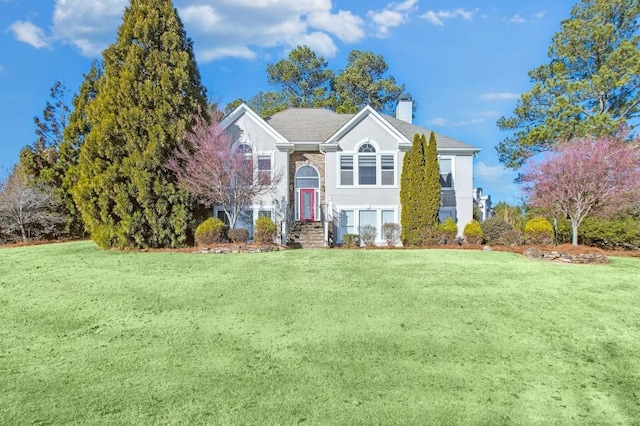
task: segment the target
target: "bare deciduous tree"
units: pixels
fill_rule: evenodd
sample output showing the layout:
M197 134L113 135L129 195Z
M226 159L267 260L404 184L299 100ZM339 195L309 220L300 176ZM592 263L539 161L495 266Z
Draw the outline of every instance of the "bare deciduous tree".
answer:
M63 217L56 212L56 205L52 189L41 185L29 186L27 177L16 168L0 187L0 232L6 239L10 239L26 241L30 239L38 239L47 235L54 235L63 221Z

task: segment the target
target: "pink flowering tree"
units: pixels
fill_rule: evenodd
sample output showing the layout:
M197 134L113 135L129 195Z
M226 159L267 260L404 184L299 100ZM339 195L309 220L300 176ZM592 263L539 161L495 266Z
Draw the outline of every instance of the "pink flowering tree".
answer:
M583 220L590 215L610 216L626 212L638 207L640 203L640 138L629 139L627 130L614 135L605 137L575 139L558 145L556 150L537 163L530 163L523 176L523 180L528 186L524 189L530 197L530 204L535 207L550 209L564 214L570 221L572 228L572 245L578 245L578 229Z
M231 228L234 227L244 207L252 204L256 197L269 193L281 179L281 173L255 173L254 157L250 147L244 144L234 145L227 135L222 130L217 122L209 123L202 118L198 117L194 126L187 136L188 145L180 147L169 161L167 167L176 173L178 184L207 207L219 205L223 208L229 219Z

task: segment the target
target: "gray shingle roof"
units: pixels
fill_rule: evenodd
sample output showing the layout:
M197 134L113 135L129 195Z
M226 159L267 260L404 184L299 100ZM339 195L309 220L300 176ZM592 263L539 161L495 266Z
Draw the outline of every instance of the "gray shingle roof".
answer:
M431 130L423 127L408 123L391 116L382 114L382 116L394 127L399 131L412 143L415 134L425 134L428 140ZM438 149L472 148L476 148L476 147L436 132L434 132L436 139Z
M326 109L312 108L291 108L274 115L266 120L270 125L284 137L291 142L311 142L320 143L324 142L352 118L354 114L338 114L332 111Z
M324 142L349 121L356 114L339 114L326 109L314 108L291 108L273 115L266 120L271 126L290 142L295 143L303 142L318 143ZM411 142L415 134L425 134L428 138L431 130L399 120L394 117L385 114L381 116L401 133ZM435 133L438 148L442 149L471 148L475 147L444 135Z

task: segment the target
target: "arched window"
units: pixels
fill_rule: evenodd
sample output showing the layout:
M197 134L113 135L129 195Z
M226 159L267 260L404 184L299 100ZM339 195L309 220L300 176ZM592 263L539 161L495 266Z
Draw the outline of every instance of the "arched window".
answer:
M359 148L359 152L362 153L375 153L376 151L375 147L369 143L365 143Z
M363 143L351 153L339 154L339 177L340 185L345 186L391 186L396 185L396 169L395 165L396 159L395 155L391 153L380 152L376 146L374 141L368 140Z
M318 172L313 166L306 165L298 169L295 175L295 188L319 188L319 176Z
M254 179L253 175L254 171L253 156L253 151L251 146L245 143L241 143L236 147L236 151L238 155L242 155L241 164L240 170L238 170L241 178L246 184L250 184Z

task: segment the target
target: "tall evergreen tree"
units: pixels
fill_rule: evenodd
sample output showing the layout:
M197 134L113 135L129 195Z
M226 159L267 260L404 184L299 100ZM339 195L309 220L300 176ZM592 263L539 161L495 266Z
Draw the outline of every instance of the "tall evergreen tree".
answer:
M41 118L36 116L34 119L36 138L32 145L25 146L20 153L20 168L26 180L31 184L44 185L54 188L58 186L60 179L56 172L56 165L58 154L58 148L63 139L63 131L68 122L69 108L66 102L67 89L60 81L56 81L50 89L50 101L47 101Z
M404 245L420 245L425 242L425 238L433 231L439 220L439 210L441 202L441 186L439 180L439 169L437 157L437 147L435 136L432 131L428 145L424 135L415 134L411 150L404 156L400 190L402 239Z
M165 164L177 147L185 144L185 132L192 126L195 116L206 115L207 105L205 92L195 60L191 41L186 35L176 10L170 0L132 0L125 11L116 42L103 52L103 74L98 85L98 93L87 109L88 120L91 128L81 148L78 170L78 182L74 189L74 198L92 238L101 247L141 247L180 246L186 243L191 220L190 200L186 192L177 188L175 174L166 168Z
M534 86L530 90L522 94L511 117L501 117L497 123L499 128L510 133L496 148L501 162L514 169L521 168L528 158L541 152L552 150L558 142L590 135L599 136L614 134L622 125L636 127L640 116L640 3L636 0L579 0L572 9L570 18L562 22L560 31L553 37L548 54L550 61L528 73Z
M425 176L425 150L426 140L424 135L415 134L412 145L410 156L403 163L403 177L401 177L401 185L406 187L400 192L404 192L405 203L402 204L403 216L405 220L402 224L402 236L403 244L410 245L417 245L421 244L422 223L421 200L421 194Z
M439 222L439 211L441 203L441 190L439 166L437 155L437 144L435 134L431 132L429 141L425 151L425 175L421 195L421 201L422 223L426 230L434 230ZM423 142L426 137L423 135Z
M80 151L86 136L92 130L87 111L90 104L96 97L98 89L98 82L102 74L102 67L98 61L94 60L88 73L84 75L84 79L72 101L73 107L67 125L64 130L64 137L58 148L58 169L61 177L60 188L57 189L65 212L66 222L66 231L69 235L80 236L85 232L83 220L72 197L71 192L78 180L78 166Z
M20 153L18 169L20 170L20 185L26 185L37 191L48 194L47 207L56 218L54 227L48 227L47 237L55 237L69 234L69 229L65 226L70 218L69 213L65 207L65 199L68 199L68 195L62 188L63 173L60 168L59 148L63 140L63 131L67 123L70 110L66 102L67 89L61 81L56 81L50 89L50 99L46 104L42 117L34 117L36 139L32 145L25 146Z
M297 107L322 107L327 105L330 87L334 74L328 67L327 61L321 56L317 56L315 52L307 46L299 46L290 52L288 59L284 59L274 64L269 64L267 68L268 83L279 87L284 98L283 105Z
M398 85L394 77L386 74L388 70L388 66L382 55L377 55L372 52L353 50L348 56L346 68L339 73L334 79L333 86L335 93L335 110L342 113L349 113L356 112L367 105L369 105L379 112L392 113L395 107L398 98L404 91L405 85Z
M401 218L401 240L404 245L409 245L412 235L414 211L414 207L411 196L411 162L412 150L410 149L404 155L401 175L400 186ZM413 144L416 145L416 140L419 136L415 134Z

